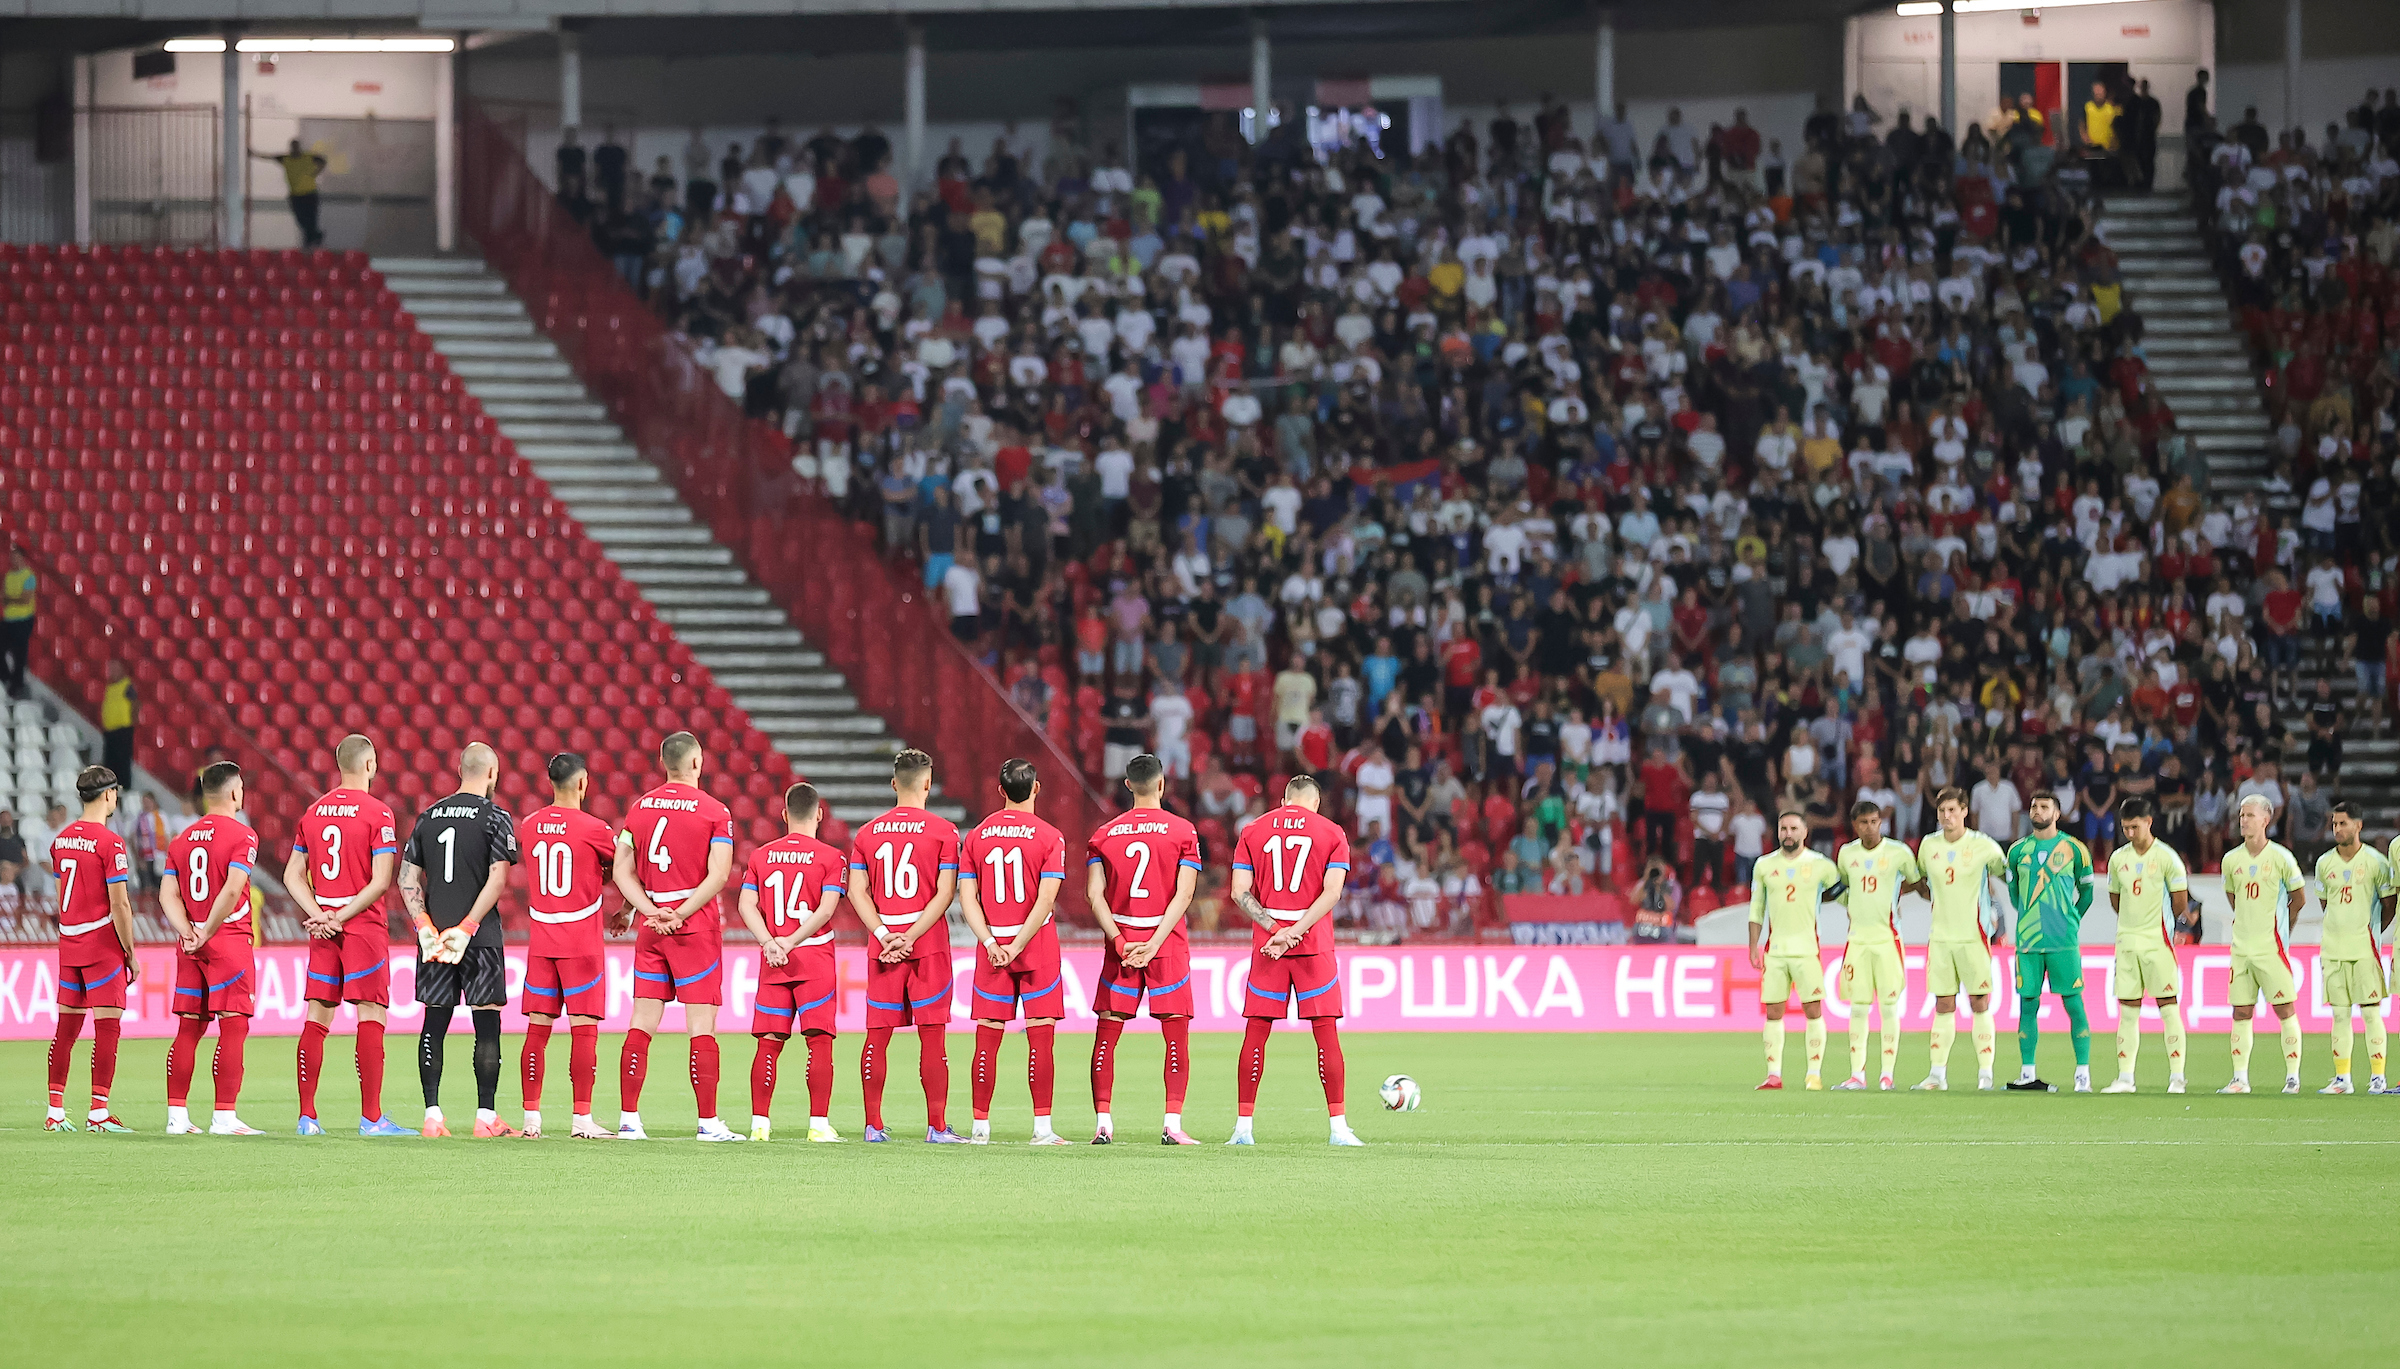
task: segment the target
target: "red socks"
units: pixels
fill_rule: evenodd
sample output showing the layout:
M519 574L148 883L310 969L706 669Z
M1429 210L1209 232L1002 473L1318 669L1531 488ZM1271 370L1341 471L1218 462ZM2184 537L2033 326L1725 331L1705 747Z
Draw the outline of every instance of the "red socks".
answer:
M1237 1074L1237 1111L1239 1116L1246 1118L1253 1115L1263 1073L1266 1044L1273 1024L1271 1019L1249 1017L1246 1021Z
M106 1113L116 1065L121 1028L121 1018L101 1018L94 1021L95 1045L92 1067L92 1111Z
M1106 1112L1111 1110L1115 1069L1115 1048L1126 1024L1123 1020L1103 1017L1097 1022L1090 1069L1094 1112Z
M1190 1019L1181 1017L1169 1017L1160 1020L1165 1052L1164 1068L1165 1112L1178 1114L1182 1112L1188 1086L1190 1066L1189 1041Z
M621 1107L624 1111L638 1113L641 1094L648 1066L648 1050L653 1034L637 1029L628 1031L621 1053L620 1075Z
M167 1071L167 1101L170 1107L187 1107L190 1084L195 1072L198 1044L207 1030L208 1018L186 1016L178 1018L177 1031L169 1053Z
M1029 1047L1029 1077L1033 1111L1037 1118L1051 1115L1054 1096L1055 1074L1054 1047L1055 1025L1029 1026L1025 1031Z
M236 1108L244 1077L246 1041L251 1018L240 1015L218 1017L218 1043L212 1066L215 1088L215 1109L231 1113Z
M891 1027L869 1027L861 1059L861 1074L865 1124L869 1128L879 1130L885 1129L882 1107L889 1044L893 1031Z
M1345 1063L1339 1038L1338 1019L1327 1017L1312 1019L1320 1077L1330 1116L1338 1116L1344 1113Z
M317 1091L323 1065L326 1040L330 1031L329 1025L309 1021L304 1024L297 1048L297 1083L299 1098L299 1116L317 1119Z
M67 1076L70 1070L76 1042L80 1035L85 1013L61 1011L48 1058L48 1101L50 1107L63 1109Z
M976 1028L976 1042L971 1079L973 1118L978 1121L987 1121L996 1086L997 1057L1005 1034L1003 1028L979 1023Z
M689 1047L690 1071L698 1115L702 1119L717 1118L717 1097L720 1069L720 1054L717 1039L712 1035L691 1037Z
M775 1089L775 1068L786 1040L771 1036L762 1036L757 1039L756 1049L750 1071L751 1110L754 1116L769 1116Z
M928 1127L933 1130L945 1130L949 1071L947 1062L944 1025L939 1024L919 1025L921 1047L919 1073L926 1100Z
M595 1024L571 1025L570 1075L574 1098L573 1111L577 1116L590 1116L596 1080L599 1027Z
M361 1116L369 1120L381 1119L384 1115L381 1095L385 1070L385 1024L361 1020L357 1028L356 1063L361 1093Z
M525 1111L536 1112L540 1110L546 1063L546 1049L553 1030L553 1023L528 1022L520 1059L522 1105Z
M828 1117L833 1083L833 1036L820 1032L808 1035L806 1075L810 1117Z

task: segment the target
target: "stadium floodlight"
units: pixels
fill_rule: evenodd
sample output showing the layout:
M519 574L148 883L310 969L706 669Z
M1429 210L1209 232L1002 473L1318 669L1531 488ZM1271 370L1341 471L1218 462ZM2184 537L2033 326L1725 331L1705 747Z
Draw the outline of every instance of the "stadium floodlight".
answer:
M447 53L456 49L455 39L445 37L339 38L264 37L237 39L236 50L240 52L273 53L313 52L324 53ZM225 50L225 40L221 38L169 39L164 46L170 52L220 53Z
M2027 3L2023 0L1956 0L1952 11L1957 14L2000 12L2037 12L2043 9L2068 8L2092 5L2134 3L2138 0L2044 0L2040 3ZM1910 0L1897 6L1897 14L1902 17L1930 17L1939 15L1944 7L1936 0Z

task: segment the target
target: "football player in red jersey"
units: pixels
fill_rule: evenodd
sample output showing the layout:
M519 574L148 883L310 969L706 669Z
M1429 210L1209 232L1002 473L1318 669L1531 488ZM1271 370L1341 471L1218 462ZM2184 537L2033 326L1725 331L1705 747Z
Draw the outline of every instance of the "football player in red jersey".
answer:
M1246 1026L1237 1077L1238 1117L1231 1145L1253 1145L1252 1120L1271 1026L1291 1010L1311 1022L1330 1121L1331 1145L1363 1145L1347 1123L1344 1108L1344 1063L1338 1033L1343 998L1329 915L1340 898L1349 867L1349 841L1341 826L1319 814L1320 788L1313 776L1299 773L1287 783L1283 805L1250 822L1236 842L1231 871L1230 899L1255 925L1244 1007Z
M304 926L311 938L306 987L307 1016L298 1046L299 1135L322 1135L316 1097L327 1038L339 1004L354 1004L358 1015L355 1061L361 1090L360 1135L417 1135L384 1116L381 1094L385 1065L384 1039L389 998L388 929L381 902L396 878L399 843L392 809L367 792L377 770L376 748L367 737L352 733L334 749L339 783L304 812L283 880L302 908ZM430 950L430 940L420 929L420 950Z
M570 1020L571 1139L613 1139L615 1132L599 1127L592 1115L600 1022L607 1014L604 908L612 876L616 840L609 824L583 810L591 779L584 758L571 752L552 756L546 770L553 787L553 802L519 820L518 844L531 878L528 905L532 925L520 1005L528 1023L520 1062L525 1139L542 1139L540 1112L548 1043L559 1015ZM615 919L619 931L630 920L627 912Z
M722 922L717 899L731 877L733 857L730 810L697 787L705 757L695 735L679 731L662 741L659 758L667 781L635 801L618 835L613 878L637 920L634 1012L621 1057L621 1118L618 1139L648 1140L639 1113L639 1098L648 1067L649 1046L669 1000L683 1003L689 1041L690 1071L699 1119L697 1140L734 1143L748 1138L725 1127L718 1115L719 1046L713 1031L721 993Z
M932 785L932 760L923 752L909 748L895 755L892 783L897 805L858 829L850 855L849 899L878 951L870 966L867 990L867 1038L861 1061L866 1141L881 1142L890 1139L883 1125L882 1094L890 1038L897 1025L915 1024L921 1040L919 1074L927 1104L927 1143L964 1144L945 1124L949 1076L944 1041L953 990L945 915L956 892L959 848L955 826L926 810Z
M49 1059L46 1131L74 1131L64 1109L65 1084L85 1015L94 1020L91 1104L87 1121L92 1131L121 1133L131 1131L111 1114L108 1102L128 987L138 979L138 958L134 955L130 895L131 861L125 842L104 824L116 810L121 791L117 776L105 766L90 766L78 773L75 787L82 806L80 819L64 827L52 841L51 860L58 884L57 911L59 938L58 1021Z
M806 1079L810 1102L808 1140L827 1144L842 1141L829 1117L837 1004L837 972L831 924L847 886L847 857L816 837L825 807L815 787L803 781L786 790L786 835L755 850L746 866L737 911L762 948L763 967L751 1025L757 1044L750 1075L753 1117L750 1140L772 1139L770 1112L780 1052L795 1031L808 1038Z
M168 1134L260 1135L239 1120L236 1110L244 1072L244 1053L255 993L254 944L250 883L259 845L256 833L236 818L244 800L244 782L238 765L222 760L203 769L199 785L203 815L170 843L160 896L162 914L180 941L172 1009L180 1020L168 1060ZM215 1109L207 1129L190 1122L187 1103L199 1043L212 1018L218 1023L219 1042L213 1066Z
M1188 1086L1190 1021L1194 1008L1185 917L1203 867L1193 824L1163 808L1164 766L1158 757L1144 752L1128 762L1124 779L1134 806L1092 833L1087 844L1088 899L1107 939L1094 1007L1099 1016L1091 1067L1097 1144L1113 1143L1112 1100L1116 1046L1126 1024L1145 1000L1165 1039L1163 1144L1197 1144L1181 1127L1182 1106Z
M1055 1072L1053 1048L1056 1028L1064 1013L1063 972L1052 912L1065 877L1064 836L1032 812L1041 790L1034 764L1013 757L1002 765L998 780L1005 804L961 838L957 889L963 915L983 952L971 985L977 1032L972 1082L973 1110L970 1144L989 1144L989 1109L996 1086L997 1058L1008 1021L1021 1010L1026 1020L1035 1145L1065 1145L1051 1125Z

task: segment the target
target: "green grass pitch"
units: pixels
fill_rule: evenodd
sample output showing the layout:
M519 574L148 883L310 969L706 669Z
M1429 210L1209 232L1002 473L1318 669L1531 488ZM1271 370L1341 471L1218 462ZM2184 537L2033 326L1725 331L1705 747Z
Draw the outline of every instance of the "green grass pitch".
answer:
M1304 1036L1277 1036L1252 1151L1226 1149L1236 1037L1200 1036L1187 1126L1212 1145L1184 1151L1156 1146L1158 1037L1128 1037L1119 1073L1117 1147L860 1145L854 1037L843 1039L835 1115L850 1145L807 1146L797 1047L787 1057L774 1145L694 1145L680 1041L662 1037L646 1100L651 1144L357 1139L347 1035L335 1038L323 1098L336 1135L295 1139L290 1038L254 1040L243 1112L275 1134L253 1140L163 1137L163 1042L126 1043L115 1104L140 1136L41 1133L43 1043L0 1046L0 1291L12 1364L544 1363L1117 1365L1892 1364L2339 1362L2389 1352L2400 1099L2206 1095L2226 1077L2223 1036L2194 1036L2193 1096L2163 1095L2163 1047L2148 1040L2141 1096L1756 1094L1756 1039L1746 1035L1358 1035L1347 1042L1354 1120L1369 1149L1330 1150ZM1062 1036L1059 1128L1080 1140L1090 1123L1082 1069L1089 1037ZM1011 1036L994 1128L1009 1143L1028 1134L1021 1039ZM922 1119L911 1045L897 1046L889 1096L896 1136ZM404 1125L418 1112L411 1043L394 1037L387 1100ZM473 1115L468 1037L452 1037L446 1106L453 1120ZM727 1036L723 1112L741 1126L750 1042ZM1422 1113L1384 1114L1372 1091L1392 1071L1424 1083ZM551 1048L549 1116L565 1126L565 1040ZM955 1033L953 1117L964 1131L968 1034ZM604 1042L601 1117L614 1120L614 1041ZM2069 1077L2063 1039L2044 1048L2047 1077ZM2327 1046L2309 1041L2310 1089L2324 1080ZM1912 1033L1901 1064L1920 1075L1925 1044ZM82 1113L86 1036L68 1101ZM512 1036L503 1115L515 1121ZM1974 1078L1963 1039L1951 1075Z

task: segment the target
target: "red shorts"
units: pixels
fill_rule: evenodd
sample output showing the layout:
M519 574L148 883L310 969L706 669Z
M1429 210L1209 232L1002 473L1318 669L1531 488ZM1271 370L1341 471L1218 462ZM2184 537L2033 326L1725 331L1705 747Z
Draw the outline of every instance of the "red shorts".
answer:
M866 993L867 1027L947 1024L951 1015L952 978L950 957L946 949L935 950L891 965L878 960L870 960Z
M310 940L306 995L307 1001L389 1004L388 930L382 913L371 910L347 923L334 938Z
M993 967L979 945L973 979L970 1015L978 1020L1009 1021L1020 1013L1028 1020L1064 1018L1065 999L1060 954L1055 937L1043 936L1034 941L1006 968Z
M1149 1016L1156 1018L1173 1016L1190 1017L1195 1013L1188 944L1171 938L1151 961L1136 970L1124 967L1112 944L1104 952L1099 982L1094 991L1094 1011L1134 1015L1147 997Z
M254 954L247 923L222 928L194 954L178 953L172 1012L185 1015L253 1015L255 996Z
M812 949L825 951L820 963L813 959L801 964L802 976L799 980L760 983L749 1030L756 1036L819 1033L830 1035L836 1031L837 983L831 945ZM794 961L801 961L803 953L795 948Z
M694 1004L721 1004L721 939L714 935L664 935L645 928L637 936L634 962L635 998Z
M560 957L529 954L519 1010L528 1015L605 1017L607 1013L606 958L602 953Z
M57 1006L60 1010L77 1011L102 1008L122 1009L126 1005L128 975L125 955L111 933L108 942L60 948Z
M1301 1018L1339 1018L1343 1016L1338 957L1332 953L1287 955L1278 959L1254 952L1250 961L1243 1013L1244 1017L1278 1019L1295 1014Z

